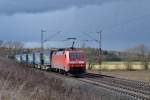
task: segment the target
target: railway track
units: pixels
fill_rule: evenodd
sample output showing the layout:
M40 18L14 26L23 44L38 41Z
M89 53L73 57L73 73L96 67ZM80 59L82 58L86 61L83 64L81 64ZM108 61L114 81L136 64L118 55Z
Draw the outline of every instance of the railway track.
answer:
M96 85L102 88L115 92L125 95L129 96L134 99L139 100L150 100L150 84L148 83L143 82L139 81L134 81L125 79L117 78L115 77L102 75L90 73L86 73L84 76L84 78L79 78L79 80L85 82Z
M128 87L133 88L145 91L146 93L147 91L147 95L150 95L150 83L143 82L139 81L135 81L126 79L118 78L110 76L104 76L106 75L103 76L98 74L88 73L87 72L87 76L95 76L92 78L96 77L101 79L101 81L105 80L111 82L115 84L121 84L125 86L130 86ZM103 77L105 78L102 78Z

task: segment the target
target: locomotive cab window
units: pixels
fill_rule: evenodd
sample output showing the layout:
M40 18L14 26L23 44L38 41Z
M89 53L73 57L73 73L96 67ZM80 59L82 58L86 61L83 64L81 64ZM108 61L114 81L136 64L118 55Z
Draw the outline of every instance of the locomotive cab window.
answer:
M70 59L80 59L84 58L84 55L81 53L70 53L69 56Z

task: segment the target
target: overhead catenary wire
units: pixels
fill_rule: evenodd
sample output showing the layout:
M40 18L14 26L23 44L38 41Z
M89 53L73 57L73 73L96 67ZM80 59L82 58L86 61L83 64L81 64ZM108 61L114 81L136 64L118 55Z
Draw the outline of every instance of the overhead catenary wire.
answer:
M62 31L57 31L57 32L53 34L44 40L44 42L51 41L51 39L56 37L57 35L61 34Z
M150 16L150 13L146 14L141 16L135 17L131 19L127 20L123 23L119 23L114 25L114 26L103 28L103 33L105 30L109 30L108 31L118 27L124 25L131 23L133 23L133 22L138 20L138 21L142 19L143 20L145 18ZM94 41L98 42L96 38L94 38L90 33L92 32L89 33L88 32L84 33L85 36L89 36L87 37L90 38Z
M115 25L111 27L105 28L105 29L103 29L103 31L106 31L106 29L109 30L113 29L114 28L134 22L134 21L139 20L145 18L145 17L150 16L150 14L146 14L147 15L139 16L139 17L136 17L132 19L127 20L125 23L120 23ZM78 39L78 41L92 42L93 41L93 42L97 42L98 43L98 39L95 38L95 37L92 36L91 34L87 32L85 33L84 34L83 33L81 34L82 36L84 36L84 37L86 36L86 37L88 37L89 39ZM57 40L52 40L53 38L57 37L59 34L63 33L60 31L57 32L57 34L55 33L53 35L49 36L47 39L44 40L44 42L47 42L47 41L63 41L63 40L58 40L58 39ZM77 36L78 38L81 38L80 36ZM69 35L69 34L66 34ZM82 34L83 34L83 35ZM65 40L64 41L65 41Z
M103 30L108 30L109 31L115 28L125 25L132 23L138 20L139 22L139 20L143 20L145 18L150 16L150 12L149 14L146 14L141 16L135 17L131 19L127 20L123 23L119 23L114 25L114 26L104 28Z

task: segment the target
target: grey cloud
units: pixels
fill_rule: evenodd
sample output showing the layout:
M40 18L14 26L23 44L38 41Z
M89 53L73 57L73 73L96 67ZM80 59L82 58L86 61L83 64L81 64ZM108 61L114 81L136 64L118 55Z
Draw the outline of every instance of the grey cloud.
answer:
M69 8L74 7L83 7L87 5L98 5L102 4L106 2L115 1L122 1L120 0L0 0L0 14L6 14L23 13L35 13L51 11L60 10Z

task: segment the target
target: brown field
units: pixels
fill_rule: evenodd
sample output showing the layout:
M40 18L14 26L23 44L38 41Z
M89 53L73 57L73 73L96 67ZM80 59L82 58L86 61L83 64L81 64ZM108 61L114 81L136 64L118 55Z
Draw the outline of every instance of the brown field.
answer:
M115 70L117 71L102 71L101 73L105 75L115 76L116 77L128 79L133 80L143 81L148 82L150 83L150 70L146 70L132 71L119 71ZM91 71L94 72L99 73L101 72L95 71Z
M114 71L106 72L108 71L102 73L108 75L109 75L117 77L129 79L134 80L136 80L148 82L150 83L150 70L145 71L147 70L142 70L140 71Z

